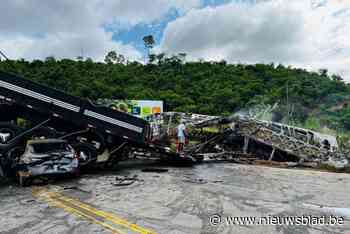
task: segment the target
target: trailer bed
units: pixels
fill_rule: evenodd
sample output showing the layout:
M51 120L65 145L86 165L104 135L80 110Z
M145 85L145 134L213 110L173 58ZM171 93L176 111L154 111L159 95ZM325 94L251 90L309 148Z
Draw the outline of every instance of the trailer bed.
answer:
M18 76L0 71L0 95L2 99L16 104L25 109L37 112L47 116L51 115L66 122L82 128L86 127L95 128L104 133L114 136L123 138L131 142L139 144L144 144L147 140L150 130L148 122L144 120L122 112L116 111L106 107L97 106L86 100L73 96L52 88L47 87L26 79L22 78Z

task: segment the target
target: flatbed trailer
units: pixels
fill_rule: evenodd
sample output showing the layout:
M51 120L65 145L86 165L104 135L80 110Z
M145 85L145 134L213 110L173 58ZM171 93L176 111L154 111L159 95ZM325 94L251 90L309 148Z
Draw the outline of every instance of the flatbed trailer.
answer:
M91 102L42 85L16 75L3 72L0 71L0 167L9 164L17 157L27 140L36 137L56 138L67 139L79 152L83 152L88 155L86 164L95 162L99 153L107 152L114 156L123 149L125 145L131 145L135 147L146 148L150 146L149 141L151 134L151 129L149 123L144 120L122 112L116 111L106 107L95 105Z

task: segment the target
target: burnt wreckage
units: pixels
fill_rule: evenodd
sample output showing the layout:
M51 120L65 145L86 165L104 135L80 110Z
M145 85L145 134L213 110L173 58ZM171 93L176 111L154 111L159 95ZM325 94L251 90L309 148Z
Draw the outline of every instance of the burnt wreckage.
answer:
M301 166L340 170L348 170L350 167L349 160L349 156L345 153L339 151L336 139L334 136L323 134L309 130L296 127L268 121L263 121L242 116L223 117L181 113L175 112L170 112L151 118L151 125L155 132L153 140L164 145L173 145L176 137L176 126L181 121L185 122L189 131L190 143L185 147L184 151L187 155L200 156L207 160L231 160L237 162L266 164L292 167L293 166Z

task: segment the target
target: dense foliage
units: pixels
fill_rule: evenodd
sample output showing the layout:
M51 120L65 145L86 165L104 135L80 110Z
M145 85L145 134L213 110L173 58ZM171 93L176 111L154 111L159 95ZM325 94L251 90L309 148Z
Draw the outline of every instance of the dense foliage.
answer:
M106 63L95 62L90 59L84 60L80 58L76 61L68 59L57 60L51 57L44 61L36 60L31 62L23 60L13 61L0 61L0 70L16 73L45 85L56 88L71 94L93 100L101 98L132 99L152 99L165 101L167 110L191 112L218 115L229 115L239 110L249 108L262 103L267 104L280 103L275 111L283 122L288 114L288 120L300 123L310 122L310 118L316 116L319 125L333 124L332 127L337 128L342 127L350 129L350 109L330 113L329 108L347 99L350 90L350 86L343 82L340 76L329 76L326 69L318 72L310 72L300 69L271 64L244 65L240 64L228 64L224 61L218 62L190 62L184 63L180 55L168 58L163 55L150 55L150 63L146 65L135 62L127 62L121 56L113 56L105 59Z

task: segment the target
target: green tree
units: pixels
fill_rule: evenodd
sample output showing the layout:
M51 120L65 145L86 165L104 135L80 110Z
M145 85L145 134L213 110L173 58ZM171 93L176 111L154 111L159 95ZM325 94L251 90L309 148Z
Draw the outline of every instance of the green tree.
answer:
M143 37L144 44L148 52L148 56L150 57L152 48L154 47L155 41L153 36L152 35L148 35Z

